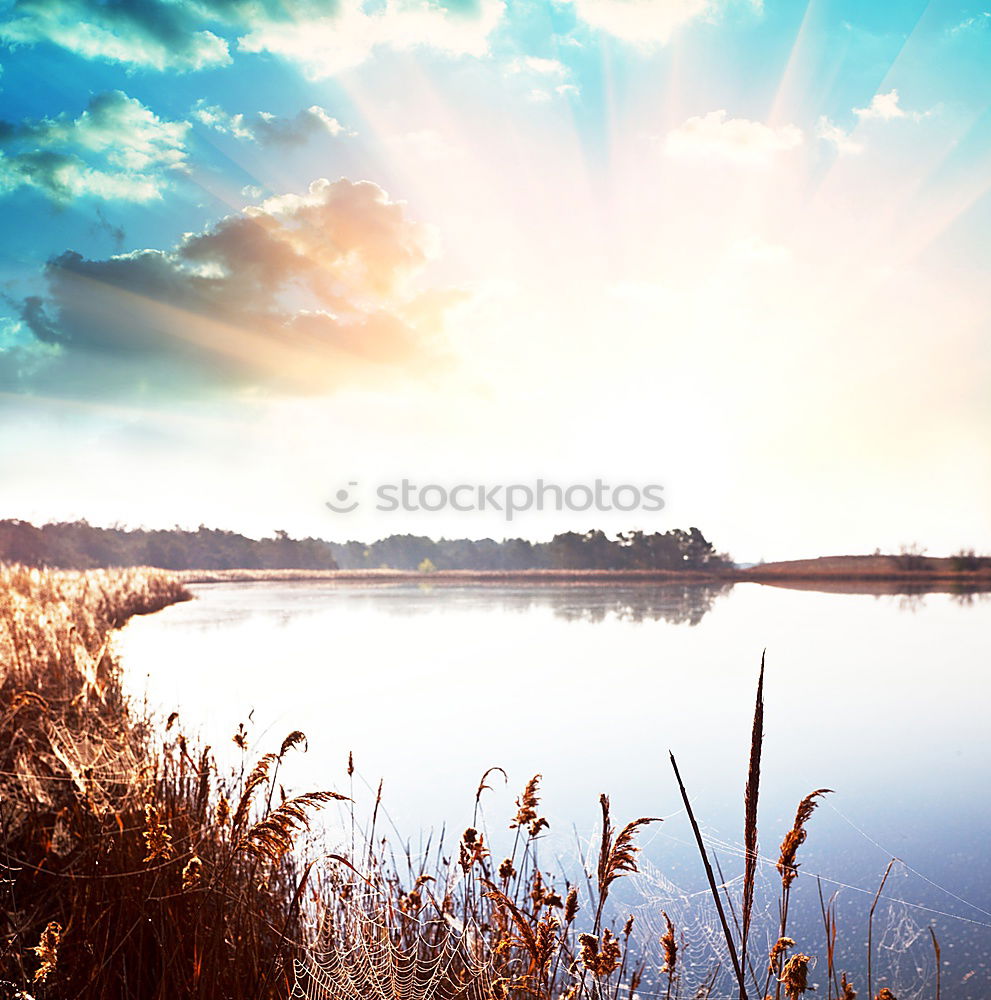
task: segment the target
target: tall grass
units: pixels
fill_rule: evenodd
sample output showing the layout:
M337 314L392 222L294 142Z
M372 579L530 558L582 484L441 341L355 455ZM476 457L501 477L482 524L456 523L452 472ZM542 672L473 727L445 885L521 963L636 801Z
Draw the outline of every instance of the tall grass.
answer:
M654 817L614 825L608 796L601 796L601 836L583 877L574 883L542 866L538 847L548 823L540 807L540 775L534 776L518 796L506 853L494 854L480 819L482 798L498 768L483 776L475 795L475 822L450 845L438 840L417 853L382 836L378 828L381 788L367 827L360 828L349 794L331 789L290 796L281 789L282 772L306 737L293 731L274 752L255 757L243 729L232 735L244 755L243 767L221 774L208 747L196 750L184 738L174 718L154 726L124 698L111 633L135 614L148 613L189 596L177 578L155 571L60 573L0 567L0 860L4 866L0 978L32 996L56 998L194 998L256 1000L294 995L320 1000L613 1000L637 995L651 969L650 989L668 999L713 996L722 971L716 966L700 987L683 981L685 938L665 912L662 934L646 950L633 944L634 917L624 918L609 901L616 881L637 872L639 833ZM741 1000L801 996L809 991L814 945L789 939L789 902L800 867L799 854L819 790L803 800L779 853L780 927L770 954L759 954L750 934L757 861L757 805L763 725L763 670L758 691L745 798L745 868L740 901L732 900L721 875L717 883L701 833L697 843L724 934L725 958ZM828 998L851 999L857 993L834 963L835 911L823 903ZM307 835L315 811L336 801L346 830L340 846L323 844ZM690 797L680 785L696 832Z
M181 584L166 574L150 571L59 573L8 567L0 569L0 846L5 870L1 977L42 996L90 998L286 996L288 983L280 961L298 915L296 868L285 848L319 798L264 804L260 815L254 808L293 741L237 779L220 780L207 748L194 754L180 735L156 733L124 700L110 633L133 615L151 612L189 596Z

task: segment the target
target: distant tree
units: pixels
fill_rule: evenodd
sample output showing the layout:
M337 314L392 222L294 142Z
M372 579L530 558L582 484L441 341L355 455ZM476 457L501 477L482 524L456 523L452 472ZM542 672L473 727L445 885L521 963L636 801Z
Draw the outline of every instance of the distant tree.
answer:
M903 569L916 572L923 571L929 568L931 564L925 556L926 548L915 543L901 545L898 559Z
M972 572L980 569L985 560L978 556L973 548L964 550L963 549L951 556L951 565L954 570L958 572Z

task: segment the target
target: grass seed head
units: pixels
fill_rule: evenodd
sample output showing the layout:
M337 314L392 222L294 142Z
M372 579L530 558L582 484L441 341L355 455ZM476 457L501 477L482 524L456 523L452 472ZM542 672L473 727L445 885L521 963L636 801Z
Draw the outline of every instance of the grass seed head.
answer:
M798 1000L802 995L814 988L808 985L809 966L811 959L808 955L797 953L791 957L785 965L782 973L781 980L786 996L791 1000Z
M50 921L42 933L38 944L31 949L38 957L41 963L33 977L34 982L45 982L50 974L56 967L58 960L58 947L61 940L62 926L56 921Z
M666 930L660 940L665 962L660 972L673 976L676 970L678 949L674 926L666 912L661 911L666 925Z
M830 793L832 789L819 789L802 799L798 807L792 829L788 831L781 845L777 869L782 879L782 884L785 889L789 888L798 873L797 853L800 846L805 842L807 835L806 825L817 805L816 799Z

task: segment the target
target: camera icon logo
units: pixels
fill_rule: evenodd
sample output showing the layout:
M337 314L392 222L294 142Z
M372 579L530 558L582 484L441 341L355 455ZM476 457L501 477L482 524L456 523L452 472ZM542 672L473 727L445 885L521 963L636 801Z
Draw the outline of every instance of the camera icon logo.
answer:
M334 497L334 501L326 501L325 506L336 513L345 514L353 512L360 505L356 499L352 501L350 487L358 486L356 482L350 481L347 488L338 489Z

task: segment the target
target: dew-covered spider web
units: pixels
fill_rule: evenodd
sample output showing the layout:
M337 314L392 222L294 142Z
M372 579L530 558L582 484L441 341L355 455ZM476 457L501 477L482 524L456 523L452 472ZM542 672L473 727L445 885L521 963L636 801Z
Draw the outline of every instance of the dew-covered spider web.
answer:
M94 731L77 732L63 724L52 722L46 724L43 730L44 738L17 750L14 758L15 770L0 773L7 798L52 804L57 797L56 787L61 783L73 785L78 793L97 808L104 808L143 781L150 780L146 765L139 760L130 741L115 734Z
M461 933L446 928L438 933L435 925L429 938L422 928L407 921L400 935L383 920L355 906L349 915L347 933L324 933L322 944L295 965L295 982L291 997L309 1000L488 1000L493 996L492 974L478 938L470 928Z
M796 941L796 950L813 956L809 980L825 998L830 992L823 908L834 906L839 930L835 950L832 995L837 996L840 972L847 972L861 996L867 996L867 953L871 952L874 993L887 985L900 1000L933 1000L938 970L932 930L942 937L942 997L987 1000L981 970L991 943L991 913L902 862L896 860L875 907L868 946L868 921L879 883L855 884L837 879L832 872L802 866L793 888L786 933ZM646 998L667 997L668 980L658 939L666 932L665 912L676 929L678 956L676 988L671 997L738 1000L739 994L719 916L707 885L697 872L680 884L665 867L652 863L647 851L638 856L638 873L618 883L609 907L609 919L619 928L631 914L634 918L631 943L644 972L636 996ZM774 856L760 853L745 974L749 996L775 995L775 980L768 970L768 955L780 932L781 881ZM739 943L744 846L709 827L703 833L733 940ZM829 809L877 850L881 873L892 855L830 804ZM595 838L590 838L576 863L590 875L595 871ZM655 835L676 843L691 856L696 846L674 833L674 821ZM965 934L973 944L968 953L959 946Z

